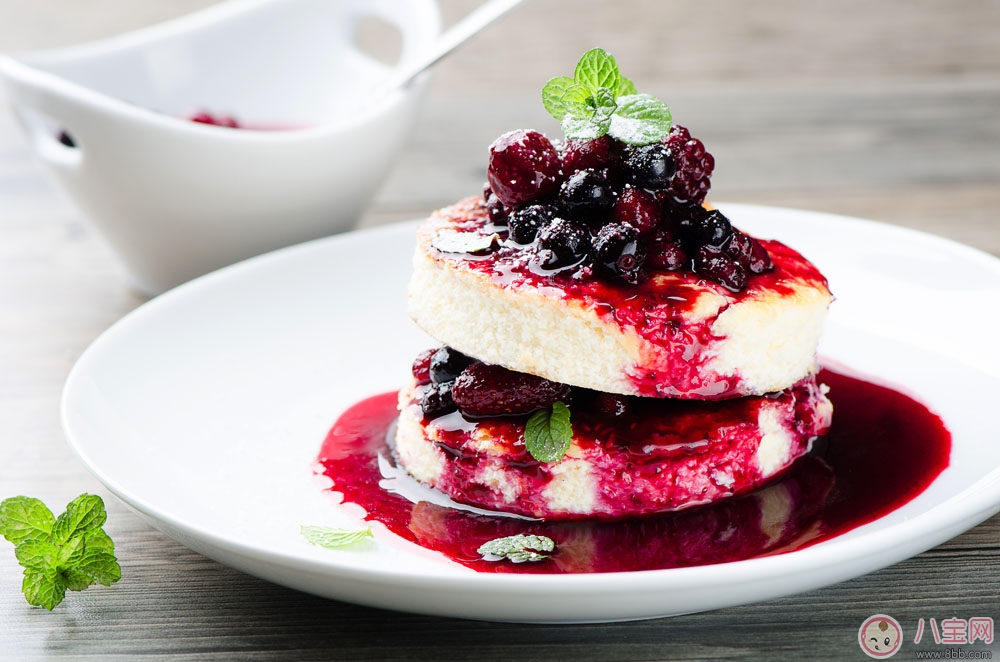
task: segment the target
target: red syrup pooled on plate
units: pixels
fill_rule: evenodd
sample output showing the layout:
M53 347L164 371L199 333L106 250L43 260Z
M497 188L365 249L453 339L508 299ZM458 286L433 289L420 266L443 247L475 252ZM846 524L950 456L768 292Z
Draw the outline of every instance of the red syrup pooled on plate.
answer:
M825 369L818 376L829 388L834 411L832 431L774 481L751 493L706 506L660 515L614 521L540 522L501 516L486 516L424 502L415 503L380 486L379 456L392 460L386 437L397 415L397 394L389 393L366 399L346 411L329 432L318 458L324 474L334 480L332 490L343 494L345 502L359 504L367 513L366 520L382 522L394 534L475 570L489 572L550 573L611 572L662 569L728 562L788 552L827 540L884 516L918 496L948 465L952 438L940 419L917 401L889 388ZM549 536L557 546L550 559L533 563L487 562L476 551L487 540L524 533Z

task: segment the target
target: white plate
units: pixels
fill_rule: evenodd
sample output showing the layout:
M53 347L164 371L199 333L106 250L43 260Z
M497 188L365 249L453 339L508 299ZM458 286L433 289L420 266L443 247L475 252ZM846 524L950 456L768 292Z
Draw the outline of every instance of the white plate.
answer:
M358 507L341 505L313 474L313 461L330 425L345 408L366 396L398 388L406 378L413 355L432 344L405 316L405 293L413 244L413 224L394 226L309 243L260 257L196 280L146 304L109 329L85 352L66 381L62 419L71 444L86 465L108 488L165 533L209 557L270 581L323 596L386 608L458 617L529 622L609 621L673 615L769 599L834 583L892 564L934 546L983 521L1000 509L1000 444L995 443L995 407L1000 388L1000 353L993 338L1000 321L1000 261L973 249L924 234L860 220L792 210L726 204L723 209L740 226L762 237L777 237L800 250L826 273L837 296L821 348L823 356L904 388L941 416L954 436L951 464L924 493L891 514L839 537L793 553L712 566L598 575L519 575L478 573L400 539L376 524L376 543L359 551L335 551L309 546L299 535L300 524L359 527Z

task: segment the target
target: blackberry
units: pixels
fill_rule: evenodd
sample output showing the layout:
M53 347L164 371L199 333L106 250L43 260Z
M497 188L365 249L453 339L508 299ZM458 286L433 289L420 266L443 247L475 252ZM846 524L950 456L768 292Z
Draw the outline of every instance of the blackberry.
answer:
M537 237L538 253L542 267L548 269L557 269L582 263L589 255L591 250L590 236L586 229L580 225L561 218L556 218L547 226L540 230Z
M513 212L508 218L509 235L516 243L526 245L534 241L540 229L550 224L557 214L557 209L551 205L531 205Z
M767 272L775 268L767 250L758 240L751 238L751 256L749 266L750 271L755 274L759 274Z
M745 269L734 260L716 249L704 246L698 250L694 260L694 270L698 275L717 282L733 292L742 291L746 287L748 275Z
M660 143L654 143L649 145L637 146L627 145L623 152L623 162L628 178L637 186L652 190L661 190L669 187L675 172L675 159L667 145Z
M448 383L434 384L428 385L420 398L419 404L426 419L433 419L457 410L452 395L452 385L449 381Z
M434 352L430 359L428 371L431 382L435 384L442 384L452 382L458 374L475 360L448 346L442 346Z
M596 263L610 273L630 282L635 282L645 259L645 245L640 238L637 230L632 226L622 223L611 223L602 227L593 241L593 248Z
M576 219L587 221L592 221L603 218L611 209L615 202L614 193L605 175L592 169L587 169L571 174L561 186L558 199L560 204L567 214Z
M674 125L664 142L671 152L676 167L676 171L670 183L669 191L673 197L680 201L698 204L703 202L710 187L710 178L715 166L714 157L706 151L702 142L692 137L686 127Z

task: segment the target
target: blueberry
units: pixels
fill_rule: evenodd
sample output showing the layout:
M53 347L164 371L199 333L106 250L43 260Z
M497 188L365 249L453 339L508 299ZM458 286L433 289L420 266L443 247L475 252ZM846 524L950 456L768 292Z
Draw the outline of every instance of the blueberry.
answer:
M431 356L428 370L431 382L435 384L443 384L451 382L469 365L475 360L448 346L442 346Z
M587 221L601 218L610 211L615 202L615 198L612 188L604 174L592 169L585 169L573 174L562 184L559 194L559 202L565 211L573 218Z
M671 179L675 171L674 159L668 147L661 143L654 143L649 145L639 146L628 146L624 151L624 165L629 178L635 185L651 190L665 189L670 186Z
M449 413L456 410L456 406L451 393L452 388L452 384L450 383L432 384L427 386L419 402L422 411L426 419L432 419Z
M611 223L602 227L593 242L593 246L596 263L609 272L630 282L635 282L645 257L645 244L639 237L639 231L634 227L624 223Z

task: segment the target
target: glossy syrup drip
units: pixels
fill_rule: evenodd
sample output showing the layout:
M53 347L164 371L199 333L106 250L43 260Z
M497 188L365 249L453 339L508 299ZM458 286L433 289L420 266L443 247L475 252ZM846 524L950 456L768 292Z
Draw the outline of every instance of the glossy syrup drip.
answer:
M414 503L379 486L378 455L389 456L385 437L397 415L395 392L366 399L345 412L329 432L319 456L324 474L333 480L333 490L344 494L344 500L364 507L368 520L381 522L394 534L478 571L536 573L607 572L661 569L720 563L788 552L827 540L882 517L916 497L948 466L952 437L939 418L920 403L892 389L826 369L820 373L820 381L829 386L835 414L831 432L780 477L752 493L706 506L667 514L626 520L547 523L481 515L424 502ZM521 533L545 535L556 541L556 551L549 559L535 563L483 562L476 550L487 540Z

